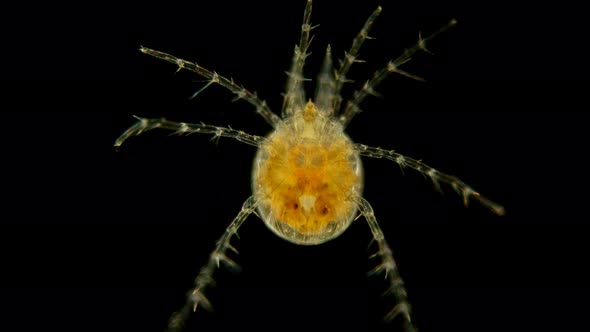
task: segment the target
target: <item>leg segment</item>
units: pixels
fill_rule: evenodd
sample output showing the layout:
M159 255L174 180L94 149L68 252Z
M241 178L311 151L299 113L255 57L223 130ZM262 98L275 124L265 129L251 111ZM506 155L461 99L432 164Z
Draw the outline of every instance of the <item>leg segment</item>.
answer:
M385 67L377 71L371 79L367 80L361 89L354 92L353 95L353 99L348 101L346 106L339 120L345 128L353 117L361 111L359 107L360 103L369 95L376 95L374 88L391 73L397 73L413 79L423 81L423 79L400 69L399 67L410 60L415 53L420 50L430 53L425 46L427 42L456 24L458 22L454 19L449 22L449 23L426 38L422 38L420 33L417 43L410 48L406 49L402 55L395 59L390 61Z
M227 137L234 138L244 143L258 147L259 147L264 139L263 137L248 134L241 131L230 128L219 127L203 124L194 124L170 121L163 118L159 119L151 119L136 117L138 120L134 125L129 128L118 138L114 144L115 148L121 146L125 140L132 136L138 135L149 130L157 128L172 130L177 135L198 133L213 134L215 139L222 136Z
M354 39L352 45L349 51L344 53L344 58L340 62L340 66L337 72L335 72L335 84L333 94L334 98L333 105L333 109L337 111L339 110L341 101L341 91L344 83L347 82L346 75L354 62L364 62L358 59L358 55L363 42L367 39L373 39L368 36L368 32L382 10L382 6L378 6L376 10L372 13L365 23L358 35Z
M378 252L371 257L379 257L382 262L369 273L372 274L378 274L383 272L387 281L391 285L385 294L392 294L396 297L397 304L384 318L388 321L393 320L396 316L400 314L404 320L404 328L405 332L415 332L416 330L411 319L411 307L408 301L404 283L400 275L392 253L377 222L372 208L368 201L361 197L357 197L358 209L367 221L373 235L374 240L378 246Z
M312 9L312 0L307 0L306 6L304 12L303 22L301 28L301 35L299 45L295 46L292 64L289 72L287 72L288 77L286 91L284 97L282 113L283 117L291 115L296 109L302 109L305 104L305 94L302 82L306 80L303 75L303 68L308 55L307 50L310 44L310 32L312 28L310 20Z
M271 111L264 100L260 100L256 94L257 93L252 93L234 82L233 79L228 79L204 68L195 63L194 63L181 59L169 54L141 46L140 51L144 53L177 65L179 69L186 69L196 73L210 80L209 84L215 83L220 85L227 89L231 92L236 95L235 100L240 99L244 99L252 105L256 107L256 112L262 116L271 126L276 127L281 120L278 116Z
M197 307L201 306L207 310L211 310L211 305L204 293L206 288L214 284L213 275L214 271L220 266L220 262L229 268L234 269L238 268L237 264L225 255L228 249L237 253L237 251L230 243L231 237L236 234L238 229L248 216L253 213L256 207L256 203L254 196L250 196L244 203L241 210L228 227L223 235L217 242L216 249L212 252L206 265L202 267L196 279L194 288L188 292L186 302L181 310L173 314L168 323L168 332L173 332L180 331L192 311L196 311Z
M371 147L361 144L355 144L355 148L361 155L376 158L384 158L396 162L402 169L407 166L417 171L430 178L439 190L439 181L448 184L458 193L462 196L464 203L467 207L469 199L474 198L481 204L499 216L506 214L504 207L479 194L458 178L441 172L419 161L402 155L392 150L386 150L379 148Z

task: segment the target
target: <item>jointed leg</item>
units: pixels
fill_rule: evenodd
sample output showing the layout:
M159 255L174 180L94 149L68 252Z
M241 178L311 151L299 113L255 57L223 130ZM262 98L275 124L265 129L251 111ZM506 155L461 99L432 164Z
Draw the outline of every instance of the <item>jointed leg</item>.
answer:
M313 28L310 21L312 9L312 0L307 0L306 6L304 12L303 22L301 28L301 35L299 44L295 46L292 63L289 73L288 71L287 85L284 97L282 113L284 117L292 114L294 110L303 108L305 104L305 94L303 86L303 82L305 80L303 73L303 68L308 55L307 50L310 44L310 32Z
M115 148L121 146L125 140L132 136L137 135L150 130L158 128L173 130L177 135L198 133L209 134L216 135L213 137L222 137L220 136L234 138L244 143L258 147L259 147L264 139L263 137L248 134L241 131L230 128L219 127L203 124L193 124L181 122L175 122L167 120L163 118L157 119L151 119L136 117L138 120L134 125L129 128L118 138L114 144Z
M493 212L498 215L504 215L505 211L504 207L479 194L458 178L441 172L419 161L402 155L392 150L386 150L379 148L371 147L361 144L355 144L355 148L361 155L376 158L384 158L396 162L402 169L407 166L431 178L435 186L439 187L439 182L448 183L458 193L462 196L464 203L467 207L469 199L474 198L481 204Z
M256 94L249 91L234 82L233 79L228 79L204 68L195 63L187 61L166 53L151 49L142 46L140 49L141 52L177 65L179 69L186 69L194 72L210 80L209 84L214 83L221 85L237 96L236 99L243 99L256 107L256 112L262 116L271 126L276 127L279 122L281 121L279 117L271 111L264 100L260 100Z
M390 61L385 67L375 72L372 78L366 81L362 88L354 92L352 100L349 100L339 119L345 128L353 117L361 111L359 107L360 103L369 95L376 95L374 88L391 73L397 73L410 78L418 80L423 80L423 79L400 69L399 67L410 60L415 53L420 50L430 53L426 47L426 43L433 38L456 24L457 22L454 18L446 25L432 34L425 38L422 38L420 33L417 43L410 48L406 49L402 55L395 59Z
M375 274L383 272L390 286L386 294L392 294L396 297L397 304L384 318L389 321L393 319L400 313L404 320L404 330L407 332L412 332L416 330L411 319L411 307L407 298L407 293L404 287L404 283L400 275L392 253L377 222L372 208L368 201L361 197L357 197L358 209L367 221L373 235L374 240L378 246L378 252L373 256L377 256L381 259L381 263L370 272Z
M350 50L344 54L344 58L340 62L340 66L337 72L335 72L335 84L333 94L335 98L333 106L334 110L339 111L341 100L340 95L344 83L347 82L346 75L354 62L363 62L362 60L358 60L358 55L363 42L367 39L373 39L368 36L368 32L382 10L382 6L378 6L374 12L370 16L365 23L362 29L354 39Z
M253 213L256 207L256 203L254 196L250 196L244 203L241 210L228 227L223 235L217 242L216 249L212 252L206 265L202 267L195 281L195 286L187 295L186 303L181 310L173 314L169 321L168 328L168 332L173 332L180 331L191 312L196 310L199 305L208 310L211 309L211 305L204 293L207 287L214 283L213 274L216 268L219 268L220 262L230 268L238 268L236 263L226 256L227 249L229 249L237 253L237 251L230 243L231 237L236 234L241 225L251 213Z

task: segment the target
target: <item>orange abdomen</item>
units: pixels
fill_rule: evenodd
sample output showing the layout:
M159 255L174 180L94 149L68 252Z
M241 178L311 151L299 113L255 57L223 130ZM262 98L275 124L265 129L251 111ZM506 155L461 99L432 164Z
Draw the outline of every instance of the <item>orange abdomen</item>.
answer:
M352 148L347 136L341 136L335 140L312 140L296 142L285 137L276 136L269 138L266 148L268 153L257 159L254 176L255 191L259 198L262 217L271 229L291 241L298 243L304 242L310 244L320 243L332 238L341 233L350 223L356 211L356 206L351 198L355 195L359 195L362 182L362 173L360 169L360 160Z

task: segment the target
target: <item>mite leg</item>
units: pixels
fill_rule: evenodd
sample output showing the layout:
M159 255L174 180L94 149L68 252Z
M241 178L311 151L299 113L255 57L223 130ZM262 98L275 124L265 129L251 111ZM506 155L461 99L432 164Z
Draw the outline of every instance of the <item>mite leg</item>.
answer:
M381 263L369 273L374 274L384 273L386 279L389 283L389 288L385 294L392 294L396 297L397 304L384 318L388 321L393 320L396 316L401 315L404 320L404 328L405 332L415 332L416 330L411 319L411 307L407 298L407 293L404 286L404 283L400 275L392 253L377 222L372 208L368 201L361 197L357 197L358 209L367 221L373 235L374 240L378 246L378 251L374 256L381 258Z
M286 117L292 114L295 110L304 108L305 102L305 95L303 83L306 79L304 78L303 71L305 61L308 55L307 50L311 42L310 39L310 32L313 28L311 25L312 0L307 0L306 6L304 12L303 22L301 28L301 34L299 44L295 46L291 67L287 75L288 75L287 79L286 90L284 95L282 111L283 117Z
M373 39L367 35L372 25L376 20L382 10L382 6L378 6L365 23L362 29L354 39L350 50L344 54L344 58L340 62L340 66L337 72L335 72L335 83L332 95L335 97L333 102L333 109L337 111L339 110L341 102L341 91L344 83L347 82L346 75L354 62L364 62L363 60L359 60L358 57L360 49L366 39Z
M204 293L206 289L214 283L213 276L214 271L223 263L227 267L233 269L239 268L235 262L226 256L227 249L237 252L237 250L232 246L230 242L233 235L237 234L237 230L250 214L253 213L256 207L256 203L254 196L250 196L244 203L239 213L225 231L221 238L217 242L215 250L212 252L206 265L202 267L198 275L195 280L195 287L188 292L186 302L181 310L173 314L169 321L168 328L168 332L175 332L181 330L191 311L196 311L197 307L201 306L207 310L211 310L211 305Z
M417 171L430 178L439 190L439 181L448 184L458 193L462 196L464 203L467 207L469 199L475 199L482 205L489 209L496 214L501 216L505 214L504 207L481 195L458 178L441 172L417 160L407 157L392 150L385 150L380 148L367 146L363 144L355 144L355 149L363 156L375 158L384 158L396 162L402 168L409 167Z
M259 136L248 134L242 131L236 130L231 128L219 127L203 124L195 124L180 122L175 122L167 120L163 118L157 119L152 119L136 117L138 120L134 125L129 128L115 141L114 146L117 147L121 146L126 140L132 136L140 135L142 133L154 129L159 128L171 130L178 135L198 133L209 134L213 134L215 139L222 136L227 137L234 138L244 143L258 147L263 142L264 138Z
M234 82L233 79L228 79L204 68L195 63L181 59L169 54L141 46L140 51L151 56L167 61L176 65L181 69L186 69L202 76L209 80L209 85L213 83L219 84L237 96L234 100L241 99L245 100L256 108L256 112L262 116L271 126L276 127L281 120L277 115L272 112L264 100L260 100L256 94L249 91Z
M353 98L348 101L339 119L345 128L353 117L361 111L359 107L360 103L369 95L378 95L373 89L391 73L397 73L413 79L423 81L423 79L400 69L399 67L410 60L415 53L420 50L430 53L426 47L426 43L433 38L455 25L457 22L454 18L446 25L430 35L423 39L420 33L417 43L405 50L404 53L395 59L389 61L385 67L375 72L372 78L366 81L362 88L353 93Z

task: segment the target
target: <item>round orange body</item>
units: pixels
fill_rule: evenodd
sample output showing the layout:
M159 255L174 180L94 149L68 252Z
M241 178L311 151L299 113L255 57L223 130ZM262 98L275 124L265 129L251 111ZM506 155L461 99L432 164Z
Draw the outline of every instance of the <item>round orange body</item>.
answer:
M314 104L310 100L305 108L287 119L268 136L258 151L255 159L252 177L253 189L258 205L258 211L265 224L275 233L286 240L299 244L320 244L336 237L346 230L354 219L357 209L354 198L361 196L363 181L361 160L350 139L344 134L342 126L332 118L318 112Z

